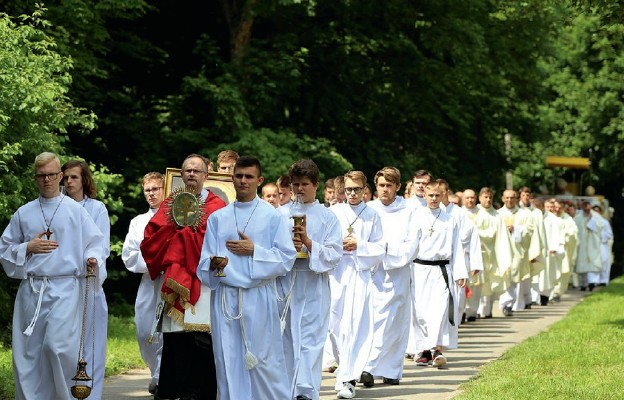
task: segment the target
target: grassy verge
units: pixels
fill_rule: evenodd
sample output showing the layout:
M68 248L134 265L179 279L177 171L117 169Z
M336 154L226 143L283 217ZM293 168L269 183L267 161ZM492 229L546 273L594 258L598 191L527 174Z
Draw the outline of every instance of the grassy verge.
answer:
M108 337L106 370L106 376L119 374L129 369L146 367L140 356L138 345L136 340L134 323L132 317L117 317L113 315L109 315ZM0 400L5 400L14 399L14 391L11 350L0 346Z
M607 287L587 298L583 302L572 308L567 317L552 326L549 330L518 345L509 350L498 360L483 367L478 376L460 387L465 392L454 399L461 400L505 398L510 399L622 399L622 383L624 379L624 290L624 277L619 277Z

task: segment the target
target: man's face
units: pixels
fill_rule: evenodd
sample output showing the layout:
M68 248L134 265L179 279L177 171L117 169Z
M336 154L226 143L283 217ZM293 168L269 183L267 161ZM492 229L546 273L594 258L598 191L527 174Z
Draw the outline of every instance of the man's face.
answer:
M226 160L224 160L219 163L218 168L218 172L231 174L233 173L236 160L230 159Z
M582 204L582 209L585 214L589 215L591 212L591 204L587 202L586 202Z
M276 208L279 206L279 192L277 187L269 186L271 187L264 187L262 190L262 199L264 200Z
M368 186L364 186L363 193L363 201L367 202L371 200L372 196L372 193Z
M562 206L560 202L556 201L553 204L553 210L556 215L561 216L562 214Z
M156 179L152 179L146 181L143 185L143 192L146 199L148 203L150 208L158 208L163 200L164 196L163 188L160 180Z
M567 212L571 217L575 217L576 213L576 207L572 206L568 206L567 208Z
M476 195L474 191L472 190L465 190L463 193L462 203L466 208L471 209L475 207L476 203ZM491 198L490 201L491 203Z
M323 194L324 196L324 201L325 203L329 203L331 204L334 200L335 196L334 195L335 191L334 188L331 188L325 187Z
M81 201L84 194L83 190L82 175L82 169L78 166L75 167L67 168L63 174L63 180L66 194L73 198Z
M502 200L506 208L511 209L515 207L516 205L517 200L515 192L512 190L505 190L503 193Z
M448 187L442 184L441 183L438 187L440 192L440 202L444 203L442 204L447 204L449 203L448 199L449 193Z
M398 192L400 188L400 184L393 183L386 180L384 176L379 176L377 179L376 187L379 200L386 206L392 203L395 199Z
M35 169L35 180L41 195L46 198L56 197L60 193L59 182L63 176L60 166L55 160L53 160Z
M440 186L436 187L433 187L425 188L425 198L427 203L427 207L431 209L435 209L439 208L439 206L442 196Z
M492 208L492 197L491 193L482 193L479 197L479 203L480 203L482 207L489 209L491 206Z
M204 182L207 177L207 172L206 167L202 159L197 157L193 157L185 160L181 173L182 175L182 179L186 186L190 186L197 194L202 190Z
M292 193L291 188L287 186L288 187L280 187L278 188L279 194L279 203L280 205L284 205L291 201Z
M554 212L554 207L552 202L545 202L544 205L543 209L546 211L551 212L551 213Z
M355 205L359 204L362 200L364 193L364 187L363 183L358 180L353 180L349 178L345 178L345 193L347 201L351 205Z
M531 193L525 191L520 193L520 199L521 203L525 206L529 206L531 203Z
M414 177L413 180L412 193L421 198L425 197L425 186L430 182L430 178L428 175L424 175L426 176Z
M301 201L304 203L310 203L314 202L316 198L316 194L319 184L320 183L313 184L311 180L307 177L301 176L294 176L291 180L292 191L294 195L301 195Z
M236 197L238 201L245 202L251 201L256 197L258 188L262 183L264 179L263 177L259 175L259 169L255 166L251 166L247 167L239 167L235 169L233 176L233 182L236 193Z

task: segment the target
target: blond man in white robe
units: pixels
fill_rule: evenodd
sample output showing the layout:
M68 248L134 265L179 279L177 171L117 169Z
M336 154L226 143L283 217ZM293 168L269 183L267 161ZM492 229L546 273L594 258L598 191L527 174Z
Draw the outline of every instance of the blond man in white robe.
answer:
M561 219L562 229L564 236L564 255L561 261L560 275L553 291L552 300L555 301L560 301L561 296L567 291L572 271L575 264L578 239L578 228L572 217L564 211L564 208L560 201L555 200L554 205L554 213Z
M600 276L602 269L602 259L600 251L600 244L602 239L606 221L602 218L591 208L591 204L588 200L584 200L581 205L582 209L575 215L575 220L578 230L578 242L577 257L575 271L578 275L582 292L587 289L591 291L596 285L600 283Z
M381 377L385 384L398 385L403 373L403 357L407 344L411 315L411 303L410 288L411 266L416 246L415 223L415 209L407 205L403 197L397 195L401 186L400 171L393 167L385 167L376 173L374 181L379 198L367 204L379 213L384 231L385 252L382 263L374 269L372 276L372 293L374 316L373 346L365 368L367 374L364 385L373 386L373 377Z

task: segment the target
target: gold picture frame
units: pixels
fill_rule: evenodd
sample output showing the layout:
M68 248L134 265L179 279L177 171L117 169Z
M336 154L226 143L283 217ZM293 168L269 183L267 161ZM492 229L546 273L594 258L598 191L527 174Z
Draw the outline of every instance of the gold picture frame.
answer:
M231 175L226 173L213 172L209 172L206 180L204 183L204 187L208 189L223 200L227 204L229 204L235 200L236 196ZM184 185L181 175L181 168L166 168L164 191L167 198L174 189L178 189Z

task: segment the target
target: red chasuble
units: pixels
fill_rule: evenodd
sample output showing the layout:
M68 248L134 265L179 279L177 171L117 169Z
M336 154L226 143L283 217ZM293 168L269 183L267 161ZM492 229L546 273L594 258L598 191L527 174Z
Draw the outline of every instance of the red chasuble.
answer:
M194 228L189 226L181 228L170 218L170 202L164 201L158 211L149 222L144 231L144 238L140 246L141 251L153 281L162 273L164 274L164 282L160 292L167 305L164 312L178 323L183 323L184 309L194 306L199 299L201 283L196 274L196 270L199 262L206 228L206 221L211 213L226 206L225 202L210 191L203 205L204 216Z

